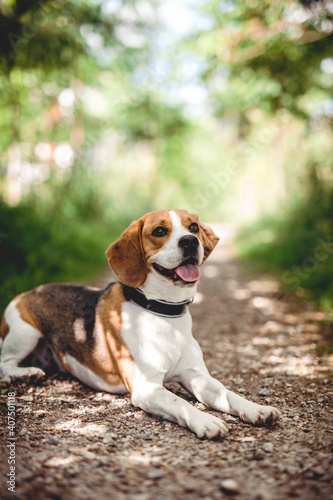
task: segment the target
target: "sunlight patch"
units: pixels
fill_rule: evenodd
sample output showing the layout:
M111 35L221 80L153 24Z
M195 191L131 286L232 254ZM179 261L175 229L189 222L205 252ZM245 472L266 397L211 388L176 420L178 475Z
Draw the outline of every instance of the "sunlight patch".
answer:
M148 465L152 463L155 463L160 461L160 457L156 456L152 456L146 453L142 452L134 452L129 455L128 455L127 459L132 462L137 463Z
M77 457L71 455L67 457L53 457L43 463L43 466L48 467L58 467L67 466L72 463L72 462L77 461Z
M207 266L203 267L203 275L208 278L213 278L217 276L218 274L218 270L217 266L213 265L205 265Z
M90 423L83 426L83 423L81 419L72 419L65 422L56 425L54 429L64 431L68 430L72 432L82 435L88 435L105 434L109 427L104 424L100 424Z
M251 297L251 293L249 290L245 289L236 289L233 294L233 297L237 300L247 300Z

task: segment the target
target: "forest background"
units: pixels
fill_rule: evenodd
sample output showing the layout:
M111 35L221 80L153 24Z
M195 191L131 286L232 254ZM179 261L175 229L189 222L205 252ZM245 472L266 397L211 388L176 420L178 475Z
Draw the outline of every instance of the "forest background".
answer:
M135 0L76 1L56 0L2 0L0 6L0 304L1 311L14 295L44 282L59 281L90 281L106 268L105 250L132 220L151 210L170 208L182 208L200 214L201 220L231 223L240 228L237 245L239 255L251 270L276 274L286 293L292 293L301 300L315 301L322 309L330 310L333 300L333 35L333 1L199 0Z

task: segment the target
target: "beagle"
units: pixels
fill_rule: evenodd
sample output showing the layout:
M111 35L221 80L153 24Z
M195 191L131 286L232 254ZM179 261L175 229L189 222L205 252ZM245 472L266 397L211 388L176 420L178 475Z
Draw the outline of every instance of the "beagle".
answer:
M199 410L164 387L165 382L178 382L193 394L199 401L216 410L238 416L244 421L257 425L270 425L276 422L280 413L277 409L252 403L230 391L217 380L211 377L205 365L202 352L191 331L191 317L188 307L195 294L200 276L200 267L217 244L218 238L209 227L199 222L198 217L183 210L150 212L130 225L106 252L111 267L118 279L103 290L74 284L53 284L43 285L17 296L7 307L1 323L2 351L0 367L4 376L36 380L46 375L41 368L18 366L30 353L35 352L39 340L44 338L63 367L84 383L97 390L121 394L130 392L132 404L148 412L189 428L200 438L217 438L226 434L228 428L220 418Z

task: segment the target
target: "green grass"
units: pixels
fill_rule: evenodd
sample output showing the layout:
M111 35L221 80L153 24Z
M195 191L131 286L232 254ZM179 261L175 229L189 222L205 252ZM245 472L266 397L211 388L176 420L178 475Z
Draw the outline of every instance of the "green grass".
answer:
M116 239L127 224L121 220L117 223L104 220L101 214L95 214L90 218L85 214L81 217L56 207L29 202L15 207L10 207L0 202L0 315L10 300L17 294L32 288L40 284L51 282L90 282L108 267L105 251L110 243Z
M300 296L304 296L318 304L321 309L328 310L333 306L333 249L332 240L326 224L315 225L299 220L294 216L287 220L266 219L255 225L242 230L237 239L236 244L238 255L251 272L267 272L273 274L281 283L285 291L295 293Z
M325 341L324 343L317 346L317 352L320 354L333 353L333 321L331 320L325 320L319 323L321 331L322 331L324 335Z

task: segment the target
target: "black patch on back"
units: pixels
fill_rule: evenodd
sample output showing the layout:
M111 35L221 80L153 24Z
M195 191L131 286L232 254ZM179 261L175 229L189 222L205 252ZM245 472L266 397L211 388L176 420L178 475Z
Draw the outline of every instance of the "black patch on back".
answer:
M27 294L27 299L30 310L32 310L38 325L48 343L52 346L56 354L63 353L67 353L84 363L86 357L85 353L90 353L94 348L94 334L96 315L96 308L98 303L103 295L109 292L114 283L110 283L105 289L91 289L82 285L68 284L58 284L44 285L33 290ZM83 329L83 341L77 339L74 333L74 324L77 320ZM82 343L84 343L84 349L82 349Z

